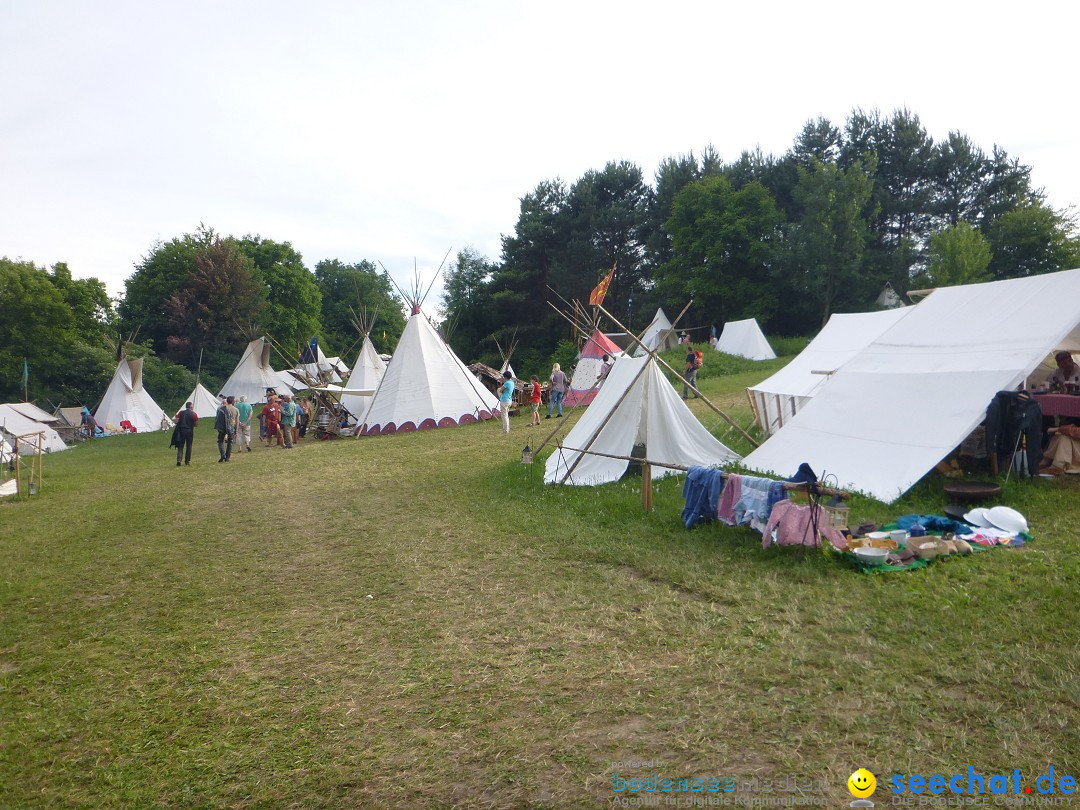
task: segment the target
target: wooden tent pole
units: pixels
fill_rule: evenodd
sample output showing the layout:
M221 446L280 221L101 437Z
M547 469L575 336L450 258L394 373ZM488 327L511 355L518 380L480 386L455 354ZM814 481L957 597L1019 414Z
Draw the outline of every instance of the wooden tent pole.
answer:
M691 468L687 466L674 463L651 460L646 458L605 453L598 451L564 447L562 449L572 452L577 452L604 457L628 461L687 472ZM850 497L850 493L844 490L819 485L814 489L817 493L825 495L836 495L845 499ZM783 481L782 483L784 491L797 491L804 492L809 490L811 486L809 483ZM721 476L728 477L731 473L721 472Z
M683 376L655 352L644 345L637 337L630 333L633 340L669 370L689 388L702 398L706 405L740 433L755 449L761 445L729 416L712 403L694 386L688 383ZM597 307L623 330L628 331L621 323L601 306Z

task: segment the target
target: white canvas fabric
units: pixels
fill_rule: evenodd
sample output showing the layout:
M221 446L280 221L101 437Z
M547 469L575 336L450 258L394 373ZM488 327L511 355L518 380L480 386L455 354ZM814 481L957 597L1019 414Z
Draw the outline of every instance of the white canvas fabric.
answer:
M156 431L172 427L172 421L142 385L142 370L143 362L141 358L125 358L119 362L109 386L101 402L93 413L95 420L107 430L116 433L122 432L121 422L128 421L139 432Z
M716 350L729 354L743 357L753 360L764 360L775 359L776 355L763 334L755 319L750 319L725 323L721 334L715 346Z
M198 382L195 388L185 401L189 401L193 403L193 409L200 419L213 418L215 417L217 409L221 402L219 398L214 396L205 386Z
M457 425L491 418L498 410L498 401L467 368L438 334L423 314L414 314L408 321L380 384L371 402L361 431L361 435L375 435Z
M61 420L54 414L52 414L29 402L19 402L13 403L9 406L28 418L40 423L52 425L57 424Z
M362 347L348 379L347 388L352 389L366 389L377 390L386 370L386 365L375 350L369 336L365 335ZM351 394L342 394L341 403L355 417L357 422L362 424L373 396L359 396Z
M710 434L689 409L663 374L655 360L647 356L640 358L623 357L617 361L593 402L563 441L563 448L557 448L548 458L545 467L545 483L562 483L591 486L618 480L626 472L629 462L575 451L588 450L615 455L630 456L635 445L644 444L649 461L674 463L683 466L720 466L739 459L738 455ZM677 474L679 470L658 466L653 468L653 478Z
M1080 351L1080 269L1025 278L937 289L839 369L822 389L789 423L743 460L752 469L790 477L804 460L820 475L833 476L840 487L862 491L884 502L893 502L963 441L984 418L987 407L998 391L1015 389L1054 347Z
M770 434L774 433L790 420L827 382L831 374L911 310L908 306L897 309L866 313L834 314L818 334L797 357L771 377L748 389L753 399L759 426Z
M641 336L642 344L650 350L655 351L664 351L674 348L678 345L678 338L670 321L662 309L658 308L654 318ZM635 344L636 348L632 353L636 356L645 356L646 350L639 344Z
M874 303L890 309L905 306L901 298L892 286L888 280Z
M6 437L9 452L15 445L16 437L40 432L44 434L42 448L47 453L69 449L63 440L51 425L56 422L56 418L34 406L24 407L29 403L10 403L0 405L0 436ZM26 415L23 411L32 412L39 411L49 418L49 423L41 422ZM35 452L35 446L28 442L20 442L19 452L28 455Z
M246 395L250 404L266 403L266 389L270 387L275 388L279 394L290 393L294 387L283 380L271 366L269 360L271 347L265 338L261 337L249 343L232 374L223 386L218 395L231 395L238 399L242 395ZM296 379L289 377L293 385Z

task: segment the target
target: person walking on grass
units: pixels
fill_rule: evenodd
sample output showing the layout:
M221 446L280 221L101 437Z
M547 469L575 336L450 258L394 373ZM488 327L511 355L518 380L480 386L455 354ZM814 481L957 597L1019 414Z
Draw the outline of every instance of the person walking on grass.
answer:
M247 402L247 395L242 395L236 406L239 416L237 435L237 446L238 452L242 451L246 446L247 451L251 453L251 425L253 413L253 408L251 404Z
M278 444L281 444L281 430L280 425L281 411L276 394L268 394L266 404L263 409L262 413L266 428L266 440L268 449L272 447L276 438Z
M283 401L281 405L281 430L284 440L284 445L286 449L292 449L295 439L297 407L293 402L290 395L283 395Z
M230 461L232 448L235 439L239 418L239 414L234 405L234 398L230 395L219 407L215 416L215 428L218 433L219 463Z
M177 466L181 466L181 458L183 454L183 464L190 465L194 430L197 425L198 417L193 408L193 402L186 402L184 408L176 414L175 420L178 428L177 445Z
M685 380L682 395L682 397L685 401L692 389L694 398L698 398L700 396L695 389L697 388L697 372L701 364L701 357L700 353L694 350L692 346L688 344L683 376Z
M542 392L541 385L536 374L531 376L531 390L530 394L531 412L531 417L530 426L538 426L540 423L539 410L541 402Z
M509 412L512 402L514 390L514 383L511 372L508 370L503 372L504 380L500 389L499 402L504 434L508 434L510 429L509 420Z
M551 418L553 410L557 405L559 418L563 417L563 409L562 404L566 394L568 383L566 375L562 371L559 363L555 363L552 369L552 373L549 379L551 384L550 391L549 407L546 418Z

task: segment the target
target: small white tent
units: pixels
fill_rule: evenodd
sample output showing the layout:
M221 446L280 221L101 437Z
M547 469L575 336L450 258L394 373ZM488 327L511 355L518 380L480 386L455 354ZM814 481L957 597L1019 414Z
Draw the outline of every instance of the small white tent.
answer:
M672 325L662 308L658 308L653 319L643 333L640 339L644 347L639 343L633 353L636 356L645 356L646 348L653 351L664 351L675 348L678 344L678 338Z
M937 289L840 368L819 392L785 427L746 457L744 464L752 469L791 476L804 460L818 473L834 477L840 487L859 490L888 503L895 500L962 442L984 418L987 407L999 391L1014 390L1054 348L1080 351L1080 269L1030 277Z
M585 450L613 455L630 456L636 445L645 445L645 457L654 462L668 462L683 466L719 466L739 459L738 455L715 438L697 419L678 395L651 355L639 358L622 357L616 362L592 403L558 448L548 458L545 467L545 483L563 483L577 485L594 485L617 480L626 472L629 461L579 452ZM678 470L657 465L653 471L653 478L676 474Z
M759 384L748 389L759 426L770 434L776 432L800 410L828 380L830 375L910 311L909 306L896 309L864 313L834 314L818 334L799 355L783 368Z
M284 382L270 365L270 345L263 336L250 342L233 372L220 391L219 395L232 395L238 399L241 395L246 395L250 404L266 403L266 388L273 388L279 393L290 393L292 386Z
M899 295L887 280L881 292L876 299L875 303L885 308L892 309L905 306L903 301Z
M173 422L154 400L142 383L143 360L139 358L125 358L120 360L104 397L93 413L95 420L107 430L116 433L124 432L122 423L127 422L138 432L156 431L171 428Z
M11 403L0 405L0 436L6 436L9 449L15 446L16 437L40 433L44 434L42 447L45 452L54 452L68 449L62 438L52 426L57 422L56 418L44 411L28 403ZM28 439L19 443L20 453L29 454L35 451L36 446ZM39 421L29 414L43 414L47 421Z
M723 330L714 348L718 351L755 360L764 360L775 359L776 355L766 339L755 319L751 318L744 320L725 323Z
M368 333L365 332L362 347L348 379L348 389L368 389L377 390L386 370L387 366L375 350ZM356 419L358 423L363 423L368 408L372 400L372 396L361 396L350 394L342 394L341 403Z
M189 401L193 403L193 409L200 419L214 418L221 401L219 398L214 396L201 382L197 382L196 387L184 402Z
M439 335L419 309L418 303L414 303L413 310L379 386L372 398L360 435L375 435L451 426L489 419L498 411L498 401L467 368Z

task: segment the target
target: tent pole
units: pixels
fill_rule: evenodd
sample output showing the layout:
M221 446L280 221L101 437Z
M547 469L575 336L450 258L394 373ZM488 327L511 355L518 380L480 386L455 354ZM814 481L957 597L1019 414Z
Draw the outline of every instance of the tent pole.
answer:
M734 420L712 403L694 386L689 384L681 374L653 351L647 347L635 336L630 333L633 340L675 375L680 380L703 399L704 403L733 427L755 448L761 445L754 439L740 426ZM597 307L625 332L627 328L623 325L601 306Z

